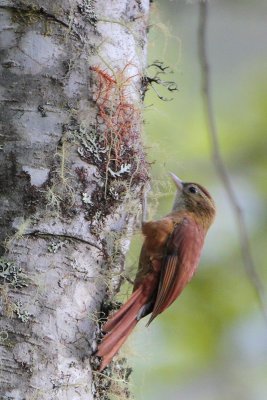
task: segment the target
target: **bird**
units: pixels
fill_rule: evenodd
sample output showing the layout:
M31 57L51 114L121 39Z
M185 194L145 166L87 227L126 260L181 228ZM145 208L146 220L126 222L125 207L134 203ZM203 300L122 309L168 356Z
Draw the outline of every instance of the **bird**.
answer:
M150 314L147 326L160 314L171 305L181 293L185 286L191 279L198 265L206 233L214 220L216 212L215 203L210 194L201 184L184 182L174 174L170 173L176 188L176 193L171 213L160 219L141 223L144 239L139 258L139 265L133 287L133 292L128 300L115 314L110 316L102 328L105 335L97 348L96 356L103 358L98 368L100 372L108 365L130 334L140 319Z

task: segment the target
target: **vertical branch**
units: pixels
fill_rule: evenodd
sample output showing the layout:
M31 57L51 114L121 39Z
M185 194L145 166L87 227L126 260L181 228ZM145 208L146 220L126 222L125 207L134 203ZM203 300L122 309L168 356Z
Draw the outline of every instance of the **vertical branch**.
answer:
M218 137L218 133L215 118L211 93L210 72L206 47L207 43L206 37L207 33L208 6L208 2L201 0L199 4L199 16L198 39L198 43L199 59L201 71L201 87L204 110L207 126L207 130L210 141L212 157L217 173L223 184L227 194L235 216L238 231L241 250L244 265L248 278L255 290L264 317L267 323L267 312L265 294L264 288L257 272L250 248L249 234L247 229L243 212L238 201L229 176L222 157Z

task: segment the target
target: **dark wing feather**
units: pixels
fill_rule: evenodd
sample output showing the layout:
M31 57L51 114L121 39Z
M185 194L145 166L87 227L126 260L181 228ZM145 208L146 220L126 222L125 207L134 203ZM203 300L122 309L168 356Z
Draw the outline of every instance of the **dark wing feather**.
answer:
M166 253L162 260L160 280L158 291L152 313L148 323L149 325L155 317L166 309L179 295L187 283L191 278L197 266L204 240L205 232L192 218L185 217L180 223L176 225L166 244Z

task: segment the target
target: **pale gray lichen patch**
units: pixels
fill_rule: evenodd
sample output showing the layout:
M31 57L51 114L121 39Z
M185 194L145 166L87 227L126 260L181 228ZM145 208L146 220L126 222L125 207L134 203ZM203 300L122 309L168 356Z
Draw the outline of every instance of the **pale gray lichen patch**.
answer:
M85 192L83 193L82 194L82 199L83 203L85 203L87 205L93 204L92 200L91 199L91 195Z
M23 343L18 343L14 346L13 351L13 356L16 362L22 365L23 367L29 369L33 362L33 356L32 345L26 342L21 342Z
M20 74L38 74L50 67L55 67L59 61L63 50L61 52L60 46L55 46L51 37L45 36L37 33L33 31L28 31L23 37L20 43L19 49L15 48L10 51L10 55L15 61L22 62L24 67L23 70L18 70Z
M13 305L13 310L17 316L17 317L21 322L26 323L30 318L30 313L22 308L22 304L21 301L17 300Z
M43 185L46 181L48 179L49 169L45 168L41 169L42 168L36 168L28 166L23 166L22 169L23 171L27 172L30 178L30 182L32 186L33 185L39 187Z
M27 287L28 285L27 281L27 277L23 272L21 267L9 261L2 258L0 258L0 282L9 283L12 287L17 288Z
M58 252L62 247L62 246L67 245L68 241L64 240L66 241L52 241L51 244L48 245L47 249L49 253L54 253L54 254Z

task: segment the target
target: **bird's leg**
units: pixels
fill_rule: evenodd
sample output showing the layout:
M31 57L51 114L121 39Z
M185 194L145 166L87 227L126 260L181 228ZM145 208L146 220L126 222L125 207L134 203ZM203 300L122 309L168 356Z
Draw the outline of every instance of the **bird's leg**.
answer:
M136 318L138 322L141 318L142 318L149 314L153 311L154 306L157 294L157 292L155 291L150 298L150 299L147 303L142 306L138 313Z
M154 303L154 300L152 300L142 306L138 313L136 317L136 320L139 321L139 320L152 312Z
M124 275L125 280L131 284L132 285L134 285L134 281L129 277L130 276Z

